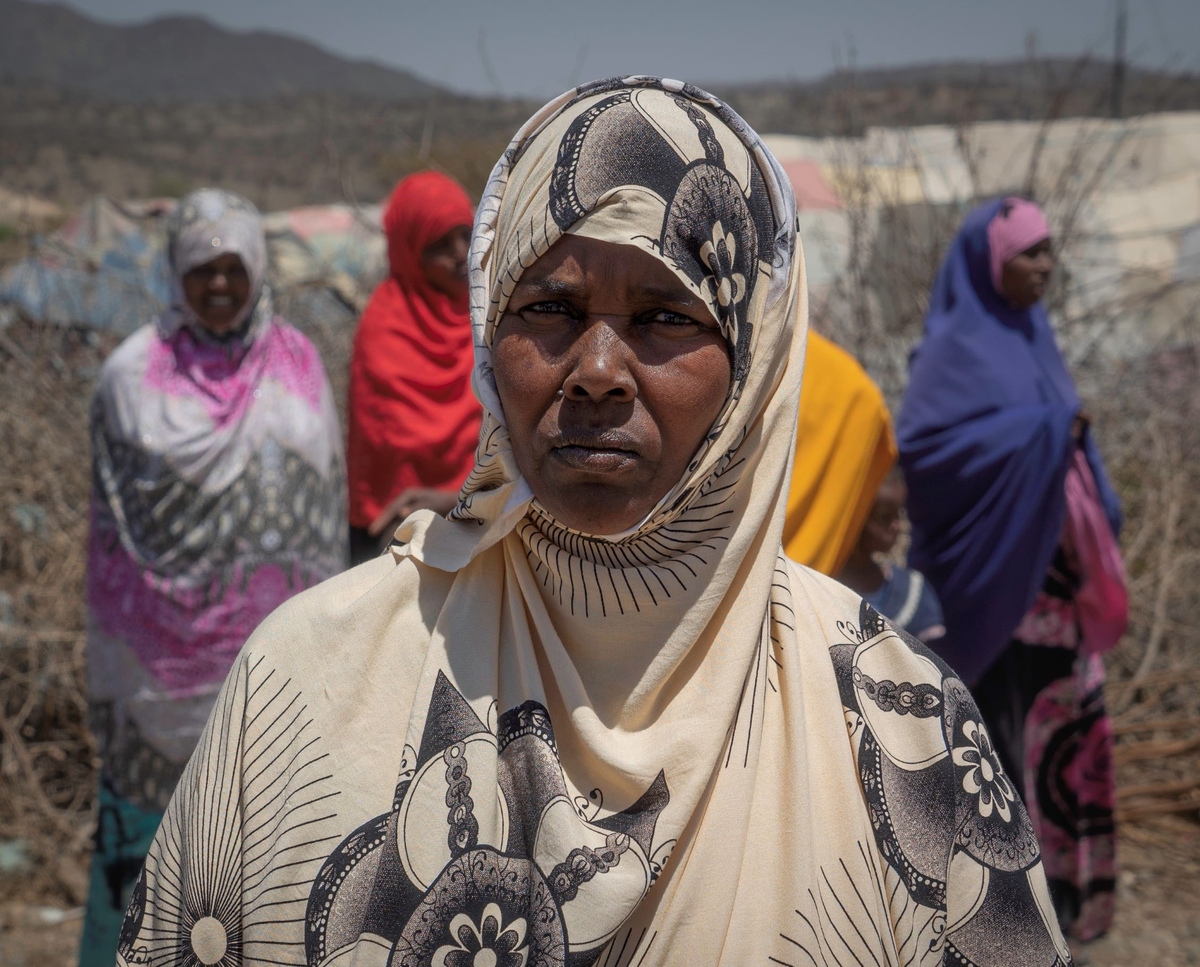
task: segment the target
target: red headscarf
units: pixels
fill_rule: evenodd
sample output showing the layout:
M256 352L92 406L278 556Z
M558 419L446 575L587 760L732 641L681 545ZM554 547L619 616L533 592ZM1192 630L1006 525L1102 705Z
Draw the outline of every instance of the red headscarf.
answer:
M482 408L472 394L473 346L466 293L457 301L431 287L420 264L423 250L454 228L473 223L473 207L461 186L445 175L427 170L403 179L392 193L384 217L391 275L375 291L359 323L351 362L348 461L351 525L366 528L396 495L411 486L457 489L473 466Z

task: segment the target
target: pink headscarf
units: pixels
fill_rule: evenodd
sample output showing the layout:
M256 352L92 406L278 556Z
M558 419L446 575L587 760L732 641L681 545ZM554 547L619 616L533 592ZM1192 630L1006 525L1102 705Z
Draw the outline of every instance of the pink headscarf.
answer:
M1004 201L1000 209L988 225L987 234L990 256L991 279L996 292L1003 296L1001 279L1004 264L1016 255L1050 236L1050 230L1044 213L1034 202L1012 195Z

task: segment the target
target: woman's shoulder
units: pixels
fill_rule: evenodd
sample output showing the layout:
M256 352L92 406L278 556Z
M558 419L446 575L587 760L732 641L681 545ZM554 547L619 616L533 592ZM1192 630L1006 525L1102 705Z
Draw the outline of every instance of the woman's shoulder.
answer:
M100 368L95 389L95 401L107 408L121 404L141 387L149 359L154 349L162 343L156 324L152 323L143 326L124 339L106 359Z
M815 613L835 612L856 613L862 597L835 579L780 554L780 561L786 569L793 599L799 599Z
M944 937L947 962L994 962L965 952L988 952L1005 930L1017 937L1006 963L1067 963L1070 958L1055 919L1033 828L1015 786L1006 775L972 695L953 671L923 644L889 623L860 598L857 619L846 616L857 596L830 579L800 566L790 567L793 601L840 614L828 648L863 797L872 821L879 855L904 882L908 898L927 908L945 910ZM815 636L798 634L801 644Z
M788 560L791 593L798 620L803 616L811 623L807 635L799 635L802 641L811 640L813 631L819 632L830 652L830 658L838 672L847 672L871 651L870 665L875 679L896 683L935 682L957 677L945 662L923 643L894 625L858 594L830 577Z
M293 393L307 400L310 405L317 406L323 397L329 397L331 391L327 374L321 354L309 337L281 316L274 316L264 338L266 345L266 367L264 375L282 382Z
M292 354L314 360L320 366L321 360L319 352L310 338L299 328L282 316L276 314L271 321L271 340Z
M265 618L243 648L248 656L267 658L274 667L281 665L320 667L322 675L335 675L339 669L361 668L383 644L427 639L453 577L404 557L397 561L386 554L335 576L290 598Z
M161 341L156 324L152 323L142 326L124 339L108 356L101 367L99 378L101 385L121 380L135 373L139 373L144 368L147 355L154 346Z

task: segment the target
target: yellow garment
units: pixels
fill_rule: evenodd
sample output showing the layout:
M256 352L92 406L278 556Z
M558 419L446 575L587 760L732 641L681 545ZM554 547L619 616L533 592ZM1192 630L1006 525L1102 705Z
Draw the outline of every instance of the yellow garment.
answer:
M784 550L791 559L829 575L836 575L844 565L863 528L878 488L898 457L888 409L881 392L854 358L829 340L810 330L801 396L799 425L783 535Z

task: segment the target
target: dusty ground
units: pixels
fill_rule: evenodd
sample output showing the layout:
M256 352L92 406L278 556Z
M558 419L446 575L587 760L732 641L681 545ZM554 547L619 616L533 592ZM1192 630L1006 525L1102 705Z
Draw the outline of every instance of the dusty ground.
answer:
M79 933L82 927L82 910L78 908L69 910L52 907L10 904L0 907L0 965L10 967L74 967L78 954Z
M1112 934L1077 951L1077 961L1088 967L1189 967L1200 964L1200 824L1195 818L1167 817L1128 827L1123 835L1116 924ZM0 905L0 964L4 967L74 967L82 921L82 910L18 904Z
M1125 830L1121 843L1116 922L1112 933L1080 950L1078 960L1090 967L1183 967L1200 964L1200 825L1194 818L1168 817Z

